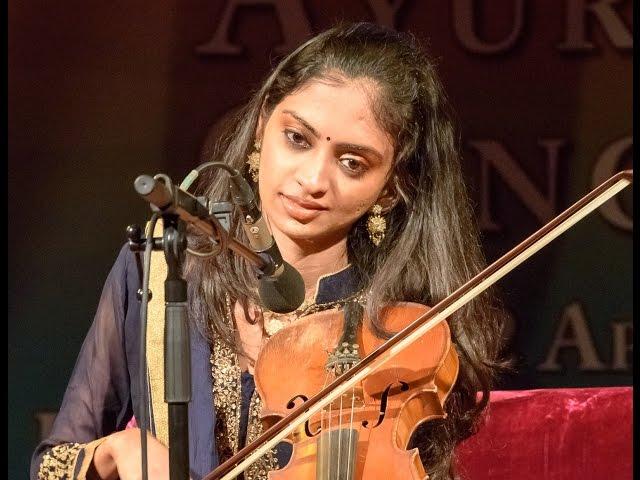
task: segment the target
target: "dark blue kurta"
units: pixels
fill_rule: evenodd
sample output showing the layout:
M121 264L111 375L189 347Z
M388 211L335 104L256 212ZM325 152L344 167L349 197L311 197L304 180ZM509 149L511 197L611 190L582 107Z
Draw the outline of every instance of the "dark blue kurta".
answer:
M48 438L39 444L32 457L30 479L37 480L39 467L43 457L54 446L66 443L85 444L124 428L134 414L140 411L139 370L140 302L135 294L142 284L135 256L125 244L106 280L93 323L85 339L64 396L61 407ZM192 399L189 405L189 442L191 475L194 480L199 479L214 469L218 464L214 430L215 421L210 360L211 345L196 328L191 328L191 345ZM356 291L352 268L319 279L315 301L321 304L348 297ZM242 382L243 416L247 415L248 403L253 388L253 378L246 375ZM82 449L77 462L76 475L83 457Z

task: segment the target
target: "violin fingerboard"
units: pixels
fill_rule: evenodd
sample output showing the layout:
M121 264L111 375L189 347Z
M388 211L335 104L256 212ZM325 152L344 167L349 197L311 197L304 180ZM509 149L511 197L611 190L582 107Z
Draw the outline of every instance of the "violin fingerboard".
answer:
M343 428L331 430L327 432L323 432L319 435L317 447L316 480L353 480L357 456L358 432L356 429Z

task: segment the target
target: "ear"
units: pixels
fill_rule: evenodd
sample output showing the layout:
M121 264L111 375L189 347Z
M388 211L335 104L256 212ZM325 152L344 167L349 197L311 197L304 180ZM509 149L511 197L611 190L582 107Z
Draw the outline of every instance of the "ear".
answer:
M265 106L266 98L260 109L260 114L259 112L256 128L254 139L263 139L264 127L269 117L266 115Z
M257 139L262 139L263 135L263 131L264 125L263 116L261 113L258 117L254 138Z
M376 203L382 207L382 214L386 214L396 206L398 202L399 197L396 191L391 182L384 188L380 194Z
M254 143L258 141L262 144L263 136L263 128L261 119L259 119L257 123L256 128L254 133L253 142Z

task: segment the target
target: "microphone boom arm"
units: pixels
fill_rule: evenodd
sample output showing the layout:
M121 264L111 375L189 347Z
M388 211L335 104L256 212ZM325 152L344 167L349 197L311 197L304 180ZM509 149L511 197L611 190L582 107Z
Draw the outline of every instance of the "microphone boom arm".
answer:
M263 273L273 270L273 261L267 256L262 256L229 235L215 216L209 212L208 208L195 197L174 185L170 189L161 178L157 179L148 175L141 175L134 181L134 187L137 193L159 211L163 213L168 212L175 214L181 219L206 235L211 239L220 243L223 248L227 247L244 258Z

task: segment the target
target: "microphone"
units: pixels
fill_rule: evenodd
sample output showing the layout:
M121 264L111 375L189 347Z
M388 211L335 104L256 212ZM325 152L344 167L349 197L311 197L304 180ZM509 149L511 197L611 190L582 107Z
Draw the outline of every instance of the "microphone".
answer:
M242 215L242 225L247 235L252 249L267 261L267 267L261 269L258 288L260 298L267 309L277 313L287 313L296 310L303 302L305 295L304 282L299 272L289 264L284 261L277 245L256 202L255 195L249 184L239 172L230 176L230 189L233 203L240 208Z

